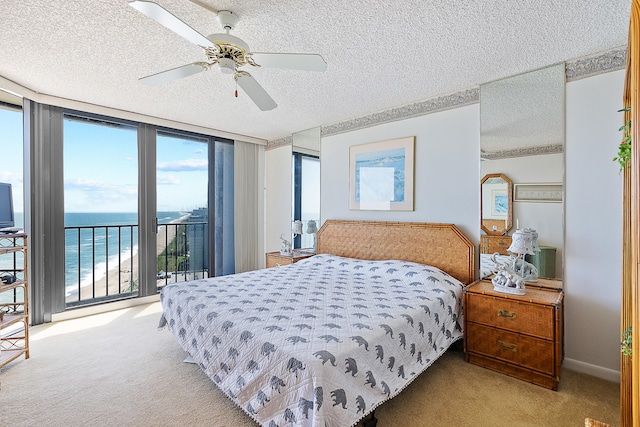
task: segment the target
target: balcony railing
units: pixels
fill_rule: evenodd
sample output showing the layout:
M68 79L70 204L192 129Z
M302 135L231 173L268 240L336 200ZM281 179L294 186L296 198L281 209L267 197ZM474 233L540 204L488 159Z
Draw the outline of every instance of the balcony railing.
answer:
M128 298L137 296L139 291L138 246L138 226L134 224L126 225L94 226L75 226L65 227L65 301L68 308L106 302L116 299ZM188 222L180 223L160 224L158 228L156 251L157 265L157 281L158 289L170 283L208 277L207 258L207 222Z

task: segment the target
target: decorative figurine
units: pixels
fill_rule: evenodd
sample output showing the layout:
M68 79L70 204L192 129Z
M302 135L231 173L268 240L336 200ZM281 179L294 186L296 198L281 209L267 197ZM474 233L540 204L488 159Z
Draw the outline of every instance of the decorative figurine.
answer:
M285 239L282 233L280 237L281 242L280 253L281 255L290 256L292 253L292 246L291 242Z
M495 291L505 293L517 295L525 295L525 280L521 277L506 263L501 262L496 259L497 253L492 255L492 261L497 265L497 272L492 279Z

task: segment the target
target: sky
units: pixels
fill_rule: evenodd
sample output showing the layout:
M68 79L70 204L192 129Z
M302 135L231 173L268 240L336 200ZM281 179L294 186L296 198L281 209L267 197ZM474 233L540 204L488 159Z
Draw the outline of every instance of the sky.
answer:
M22 112L18 111L5 109L0 107L0 158L2 166L0 169L0 182L11 183L13 196L14 212L23 212L23 169L22 164L23 160L22 139Z
M65 212L137 212L138 155L136 130L132 127L114 127L64 119L64 162ZM173 137L159 136L157 143L157 156L156 171L157 175L158 211L190 211L195 208L206 206L207 190L208 149L205 143ZM13 187L15 212L23 212L22 113L0 108L0 150L3 166L0 170L0 182L10 182Z

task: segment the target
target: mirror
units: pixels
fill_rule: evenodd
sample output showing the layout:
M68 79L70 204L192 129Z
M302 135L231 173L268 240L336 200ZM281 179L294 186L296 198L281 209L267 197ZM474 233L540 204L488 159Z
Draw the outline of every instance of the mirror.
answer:
M543 197L520 197L521 189L535 187L527 184L545 185L553 183L563 194L564 169L565 86L565 63L480 85L481 162L481 176L501 174L513 181L513 200L509 212L515 227L536 229L538 235L538 242L555 261L554 271L542 276L561 278L563 274L563 253L564 241L563 218L563 197L555 200ZM494 234L493 229L482 224L482 231L487 234ZM481 224L486 210L483 204ZM481 198L486 191L482 188Z
M292 215L293 220L302 220L302 233L293 239L293 248L315 249L315 234L313 224L309 222L314 221L316 230L320 227L320 147L321 131L320 127L310 129L292 134L293 171L292 176L292 193L293 197L292 204L293 208Z
M481 182L481 227L484 232L489 235L504 235L512 228L513 208L513 188L512 181L503 174L497 173L485 175Z

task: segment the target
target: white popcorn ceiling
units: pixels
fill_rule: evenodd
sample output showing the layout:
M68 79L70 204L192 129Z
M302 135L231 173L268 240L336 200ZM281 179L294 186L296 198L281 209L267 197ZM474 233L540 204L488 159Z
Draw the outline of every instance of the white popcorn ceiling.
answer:
M239 89L239 98L234 98L235 84L232 78L214 69L155 88L137 82L141 77L204 59L204 51L128 6L128 0L1 0L0 5L0 76L36 92L269 140L285 137L295 132L363 116L477 86L498 79L626 45L631 0L504 0L434 1L324 0L275 1L199 0L219 10L233 10L241 19L232 34L244 40L254 52L321 53L329 67L325 73L272 69L247 69L279 105L275 110L263 112ZM223 32L212 13L187 0L156 0L161 5L204 35Z

